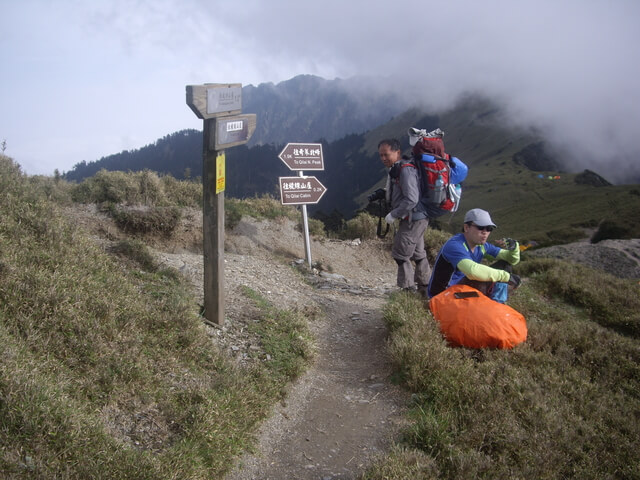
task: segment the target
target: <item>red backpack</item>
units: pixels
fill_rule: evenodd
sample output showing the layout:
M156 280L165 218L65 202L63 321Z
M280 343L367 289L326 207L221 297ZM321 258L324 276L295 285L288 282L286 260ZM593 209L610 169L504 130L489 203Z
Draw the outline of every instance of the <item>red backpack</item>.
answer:
M421 137L413 147L413 158L418 170L421 181L421 200L430 218L437 217L449 212L455 212L458 206L461 192L459 185L455 185L450 182L452 163L450 155L445 152L442 137Z

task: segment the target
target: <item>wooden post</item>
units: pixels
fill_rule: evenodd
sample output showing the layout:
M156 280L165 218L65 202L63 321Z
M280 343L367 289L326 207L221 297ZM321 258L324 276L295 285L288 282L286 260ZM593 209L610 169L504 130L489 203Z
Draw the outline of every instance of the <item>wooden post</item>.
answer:
M218 178L217 164L219 155L223 157L220 166L224 166L224 149L230 147L247 143L256 128L256 114L235 115L241 113L241 100L242 88L241 84L206 84L186 86L186 103L198 117L204 120L203 131L203 231L204 291L204 316L208 321L220 325L224 323L225 294L224 289L224 190L225 182L224 173Z
M214 119L204 120L203 139L203 232L204 276L204 313L207 320L219 325L224 324L224 307L225 301L224 286L224 190L216 195L216 160L219 152L209 149L210 133L216 131L207 124L216 120Z

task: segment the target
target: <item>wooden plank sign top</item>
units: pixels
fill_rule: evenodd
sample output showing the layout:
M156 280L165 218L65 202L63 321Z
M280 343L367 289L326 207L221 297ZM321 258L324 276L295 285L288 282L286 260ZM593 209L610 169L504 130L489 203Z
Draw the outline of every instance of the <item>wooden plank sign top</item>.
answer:
M238 83L232 84L213 84L196 85L190 85L186 86L186 102L199 119L209 119L221 116L233 115L241 113L242 109L242 84Z

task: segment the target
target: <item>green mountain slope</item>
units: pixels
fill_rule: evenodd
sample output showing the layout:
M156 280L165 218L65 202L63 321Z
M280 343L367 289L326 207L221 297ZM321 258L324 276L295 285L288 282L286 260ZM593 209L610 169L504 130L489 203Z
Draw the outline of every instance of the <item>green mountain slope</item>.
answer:
M503 226L504 235L543 242L559 241L567 235L579 236L581 228L594 228L604 220L619 225L627 238L640 236L640 187L636 185L597 186L587 183L579 183L582 173L568 173L555 170L533 171L515 160L522 151L532 151L529 147L543 145L541 138L530 132L506 128L498 108L484 101L473 98L438 116L426 115L416 109L410 110L366 134L361 155L374 160L378 141L383 138L394 137L401 139L404 147L409 151L407 128L411 126L428 129L439 127L445 131L445 145L449 153L462 159L469 167L469 176L463 184L463 196L458 213L441 217L437 223L442 227L455 232L461 228L464 212L472 208L482 208L490 211L497 224ZM560 163L548 152L540 151L540 163L552 167ZM384 172L379 163L370 167L380 169L380 179L370 190L383 184ZM366 191L356 199L361 208L366 205Z

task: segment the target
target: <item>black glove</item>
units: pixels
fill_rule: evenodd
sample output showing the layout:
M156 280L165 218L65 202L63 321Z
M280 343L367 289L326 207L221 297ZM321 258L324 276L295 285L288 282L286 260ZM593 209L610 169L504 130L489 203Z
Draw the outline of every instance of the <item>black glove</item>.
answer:
M508 282L508 285L512 286L514 289L518 288L521 283L521 278L517 275L512 273Z
M515 250L517 244L516 240L515 240L511 238L503 238L502 241L504 245L504 248L508 250Z

